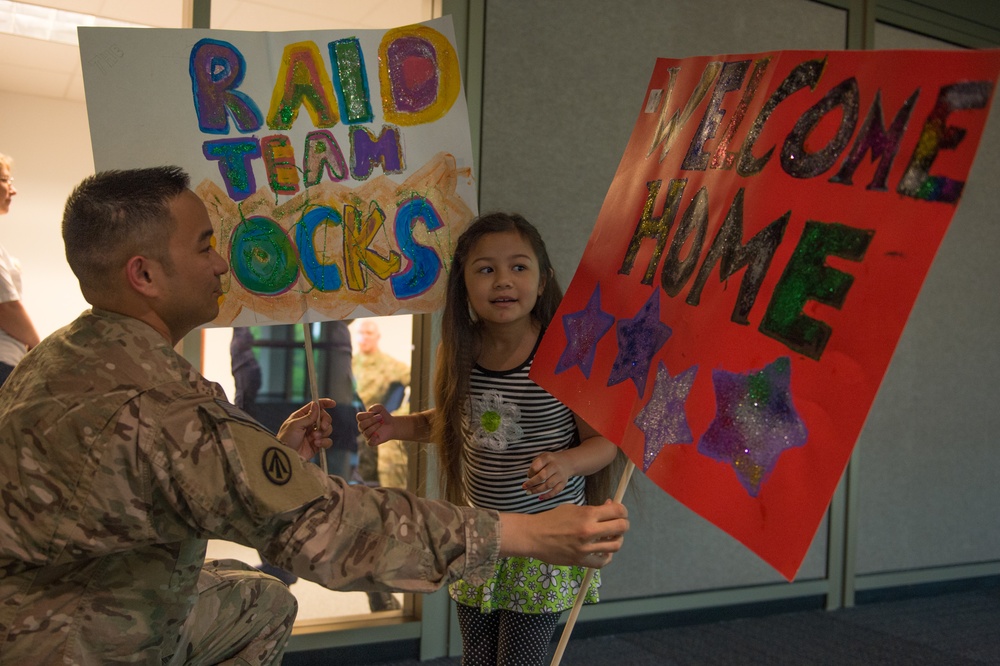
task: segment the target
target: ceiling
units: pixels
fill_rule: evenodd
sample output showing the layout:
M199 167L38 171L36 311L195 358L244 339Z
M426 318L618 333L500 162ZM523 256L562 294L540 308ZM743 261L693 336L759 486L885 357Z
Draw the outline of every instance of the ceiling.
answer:
M386 28L423 21L431 18L432 0L274 0L211 0L211 27L216 29L269 31L274 32L292 30ZM84 88L78 47L8 34L0 34L0 91L80 102L84 101ZM184 25L185 4L189 7L191 0L50 0L46 2L21 2L155 27L178 28Z

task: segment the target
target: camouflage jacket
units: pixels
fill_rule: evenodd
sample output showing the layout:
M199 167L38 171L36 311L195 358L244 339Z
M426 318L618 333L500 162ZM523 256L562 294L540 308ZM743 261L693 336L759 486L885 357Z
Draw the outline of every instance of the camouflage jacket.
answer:
M365 406L368 407L383 400L391 383L396 382L408 387L410 383L410 368L405 364L379 349L369 354L360 353L353 356L352 366L357 385L357 391Z
M351 486L303 461L250 418L227 402L220 387L202 377L154 330L136 319L94 310L42 342L20 363L0 394L0 664L158 662L169 657L190 608L209 537L228 540L261 550L271 562L332 589L397 589L426 592L461 577L480 579L491 568L500 548L497 515L420 499L404 492Z

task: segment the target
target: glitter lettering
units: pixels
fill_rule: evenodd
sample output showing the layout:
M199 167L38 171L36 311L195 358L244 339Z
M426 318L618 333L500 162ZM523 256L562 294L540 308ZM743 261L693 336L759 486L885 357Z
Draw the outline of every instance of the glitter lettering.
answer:
M661 275L661 285L666 293L673 297L679 293L696 267L707 232L708 218L708 192L706 187L702 187L698 192L684 214L672 241ZM693 236L686 258L681 259L682 249Z
M403 126L410 126L434 121L443 117L450 110L458 96L460 87L460 74L457 56L447 39L437 31L421 26L407 26L385 32L379 49L380 75L384 115L387 122Z
M192 83L194 103L200 131L211 134L229 134L228 118L230 114L238 130L247 133L260 129L263 123L262 116L255 102L243 92L236 90L242 82L246 73L246 63L241 53L229 43L212 39L203 39L196 43L192 49L189 62L189 71Z
M946 124L949 115L953 110L985 108L992 96L993 84L987 81L970 81L944 86L940 89L938 99L925 124L919 141L906 171L897 188L900 194L928 201L957 202L965 183L942 176L930 176L929 169L940 150L956 148L967 133L964 128Z
M877 191L887 191L886 181L890 169L897 153L912 110L919 96L919 89L909 97L897 113L888 130L884 125L881 103L881 92L877 92L875 99L850 153L843 163L838 173L829 182L851 185L854 173L866 152L871 151L871 160L879 159L879 165L866 189Z
M300 108L304 105L309 113L314 127L321 128L332 127L339 121L331 81L318 48L312 42L301 42L286 45L279 66L279 71L272 94L271 104L267 121L270 129L289 130L296 120Z
M761 171L769 160L774 150L773 146L760 158L754 157L752 150L765 124L778 105L794 93L806 87L814 90L822 74L826 61L815 59L799 63L772 94L754 120L741 148L737 171L740 176L749 177Z
M349 288L357 291L364 290L367 286L367 271L385 280L400 269L401 259L398 253L391 250L385 258L370 247L380 232L384 233L385 214L379 206L373 206L366 217L355 206L347 206L345 210L344 241L344 258Z
M808 220L797 246L776 287L759 328L760 332L779 341L795 351L818 361L832 332L831 325L802 314L802 309L808 299L840 309L854 280L852 275L827 266L824 261L827 256L833 255L856 262L861 262L874 234L874 230L863 230L836 223L828 224Z
M826 172L838 158L848 143L856 125L858 116L859 92L856 79L851 77L832 89L818 102L800 117L793 129L786 139L781 155L781 164L785 172L796 178L811 178ZM810 134L828 113L838 108L842 110L841 122L837 131L825 147L815 152L807 151L805 144Z
M709 155L703 151L704 145L707 140L715 137L719 126L727 110L721 108L723 97L728 93L739 90L751 61L743 61L727 62L723 66L707 109L691 144L681 168L687 170L705 170L709 162Z
M329 47L331 60L334 64L334 86L339 104L346 122L351 124L372 122L373 117L363 55L358 38L350 38L330 42Z
M370 176L376 166L380 166L384 173L401 173L405 170L402 145L399 129L389 126L383 126L381 133L377 138L368 129L359 126L352 129L350 134L352 158L351 165L352 177L356 180L365 180Z
M689 305L698 306L704 286L716 263L720 265L719 280L724 281L741 269L747 266L730 320L743 325L748 324L748 315L754 304L775 252L781 242L791 214L790 210L756 234L746 244L742 244L743 228L743 211L744 189L740 188L735 197L724 222L716 235L686 300Z
M303 181L307 187L319 184L325 174L331 182L338 182L348 177L348 168L347 163L336 139L329 130L317 130L307 134L305 142L305 151L303 171Z
M236 138L204 142L203 147L203 153L206 158L212 161L218 161L219 172L226 185L228 195L235 201L243 200L256 190L256 182L250 160L261 156L261 151L258 142L252 138Z
M411 298L425 292L436 282L443 267L441 259L434 250L417 242L413 233L420 221L428 231L434 231L443 227L442 218L430 201L421 197L415 197L399 206L394 224L395 235L401 252L410 262L404 273L390 277L390 281L396 298L400 300Z
M687 181L686 179L674 179L669 183L663 212L658 216L652 215L656 200L662 181L651 181L647 183L648 194L640 217L622 264L618 272L625 275L630 274L643 240L649 238L656 239L656 244L641 283L647 285L652 284L656 269L665 246Z
M701 80L691 94L683 110L675 109L669 121L666 120L674 90L676 79L679 69L671 69L666 96L663 100L658 127L652 138L648 151L647 156L651 155L658 146L662 146L659 159L661 163L667 156L676 138L705 96L722 67L722 62L710 62L706 66L702 74Z
M260 144L265 168L270 188L273 192L284 194L293 194L299 190L299 176L294 157L294 151L286 135L274 135L262 138Z

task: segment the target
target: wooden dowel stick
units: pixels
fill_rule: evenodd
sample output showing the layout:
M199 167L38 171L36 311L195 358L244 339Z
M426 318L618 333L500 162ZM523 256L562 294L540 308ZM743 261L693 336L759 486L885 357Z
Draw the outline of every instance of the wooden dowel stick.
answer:
M595 569L587 567L584 578L568 618L550 666L558 666L560 663L574 626L584 603ZM620 503L636 466L630 459L622 473L613 501Z
M306 359L307 375L309 380L311 399L318 406L319 395L318 392L318 385L314 359L311 335L311 324L304 322L303 325L304 342ZM327 461L325 452L321 452L319 456L321 468L325 474L329 474Z

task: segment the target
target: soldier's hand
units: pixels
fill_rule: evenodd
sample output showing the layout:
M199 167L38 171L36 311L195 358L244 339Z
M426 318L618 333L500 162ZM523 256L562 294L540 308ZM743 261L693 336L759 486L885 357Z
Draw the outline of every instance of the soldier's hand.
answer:
M385 442L396 438L395 431L395 418L381 403L370 406L368 411L361 412L356 415L359 431L365 439L368 446L375 447Z
M334 400L327 398L322 398L317 401L309 403L291 414L282 425L278 431L277 438L290 448L294 449L304 461L312 458L319 452L332 445L332 418L326 410L332 408L337 404Z
M613 554L622 547L625 532L629 529L627 510L622 504L608 500L603 506L580 506L564 504L551 510L536 514L501 513L501 556L529 556L554 564L583 566L597 569L609 563Z

